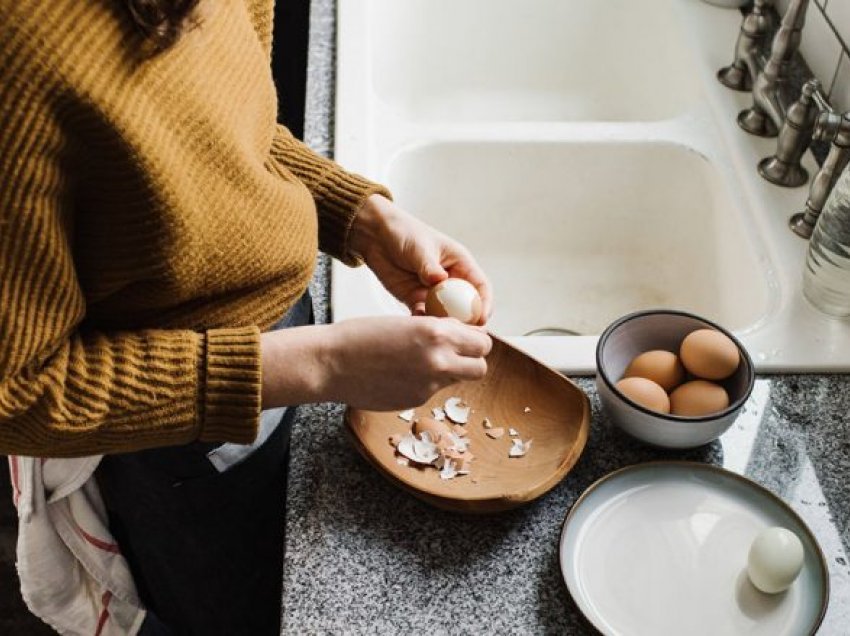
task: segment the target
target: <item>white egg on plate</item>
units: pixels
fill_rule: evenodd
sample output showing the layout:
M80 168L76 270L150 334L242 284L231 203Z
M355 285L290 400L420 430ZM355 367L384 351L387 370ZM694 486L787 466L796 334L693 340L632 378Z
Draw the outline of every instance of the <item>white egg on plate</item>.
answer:
M804 551L801 541L793 532L781 527L770 527L760 532L752 543L748 557L748 575L754 586L761 591L770 594L782 592L791 586L801 571L804 560Z

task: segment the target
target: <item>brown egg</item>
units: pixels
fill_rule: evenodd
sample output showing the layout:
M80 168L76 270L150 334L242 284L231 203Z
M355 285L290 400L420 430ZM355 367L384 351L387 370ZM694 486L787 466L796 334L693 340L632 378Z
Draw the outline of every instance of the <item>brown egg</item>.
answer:
M649 379L638 377L631 377L629 378L624 378L617 382L616 387L621 393L633 401L649 409L663 413L670 413L670 401L668 395L661 386Z
M457 278L448 278L429 289L425 302L425 310L428 315L439 317L452 317L467 324L476 324L480 321L482 314L482 303L481 298L476 288L466 280Z
M676 354L663 350L652 350L641 354L634 358L625 371L624 377L642 377L653 381L662 387L665 391L669 392L684 381L685 371Z
M414 422L412 429L414 435L419 436L422 432L426 431L430 433L433 441L437 442L438 439L453 430L445 422L436 420L428 417L421 417Z
M717 384L703 380L693 380L680 386L670 394L671 411L673 415L692 416L699 416L717 413L728 407L729 403L729 398L725 389Z
M700 329L690 333L683 341L680 348L680 357L683 365L689 372L698 377L710 380L719 380L727 378L736 371L740 362L740 355L737 345L726 335L714 329Z

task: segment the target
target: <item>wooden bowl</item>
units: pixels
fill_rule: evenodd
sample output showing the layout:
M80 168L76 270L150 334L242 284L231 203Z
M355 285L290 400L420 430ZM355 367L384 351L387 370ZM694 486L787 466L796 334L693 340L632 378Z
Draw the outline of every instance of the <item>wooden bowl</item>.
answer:
M561 481L576 463L584 448L589 432L589 401L583 391L567 378L497 338L493 336L493 348L488 357L488 373L482 381L462 382L443 389L426 404L415 409L415 416L431 416L431 407L442 406L449 397L458 396L473 410L465 427L471 441L469 450L476 457L471 464L471 474L443 481L434 467L401 466L388 438L393 434L408 432L411 425L400 418L398 412L376 412L349 408L345 420L355 444L361 454L389 480L419 498L441 509L471 513L487 513L511 509L541 496ZM524 458L509 458L508 453L511 443L508 427L516 428L522 440L532 439L533 443ZM493 440L484 433L483 418L488 417L494 427L504 427L504 438Z

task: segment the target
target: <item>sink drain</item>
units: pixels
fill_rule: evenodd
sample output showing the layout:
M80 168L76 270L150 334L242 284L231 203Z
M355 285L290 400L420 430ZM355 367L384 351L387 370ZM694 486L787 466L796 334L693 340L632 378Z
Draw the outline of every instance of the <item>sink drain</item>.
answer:
M578 336L585 335L580 332L564 328L556 327L543 327L541 328L534 329L523 334L525 336Z

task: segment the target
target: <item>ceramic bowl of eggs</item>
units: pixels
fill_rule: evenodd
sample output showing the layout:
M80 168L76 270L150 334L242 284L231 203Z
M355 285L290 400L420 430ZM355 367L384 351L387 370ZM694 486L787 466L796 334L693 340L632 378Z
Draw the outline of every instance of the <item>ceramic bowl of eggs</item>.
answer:
M603 407L613 422L630 435L649 444L666 448L692 448L714 441L732 425L753 389L755 374L751 358L734 336L722 327L690 313L673 310L648 310L627 315L611 324L600 337L596 348L597 386Z

